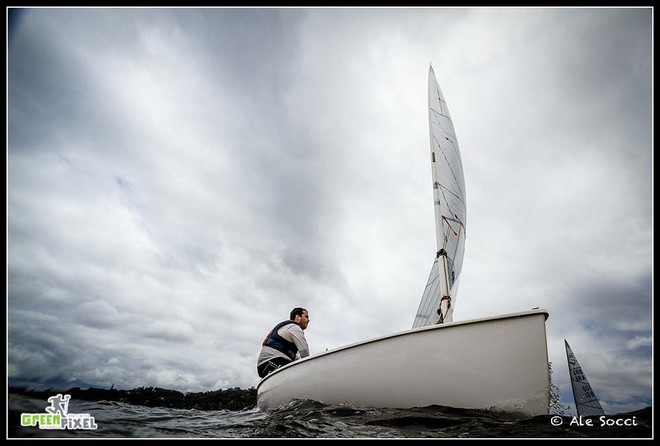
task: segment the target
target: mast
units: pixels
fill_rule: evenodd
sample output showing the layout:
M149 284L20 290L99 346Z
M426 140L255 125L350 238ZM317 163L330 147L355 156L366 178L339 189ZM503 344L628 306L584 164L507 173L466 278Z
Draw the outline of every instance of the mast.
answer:
M462 267L465 246L466 214L465 188L461 156L453 124L446 101L438 84L432 67L430 67L428 82L428 108L430 149L437 249L429 278L412 328L438 323L451 322L458 286L458 281Z
M578 416L594 416L605 415L604 411L595 393L592 389L589 383L567 341L564 339L571 382L576 409Z

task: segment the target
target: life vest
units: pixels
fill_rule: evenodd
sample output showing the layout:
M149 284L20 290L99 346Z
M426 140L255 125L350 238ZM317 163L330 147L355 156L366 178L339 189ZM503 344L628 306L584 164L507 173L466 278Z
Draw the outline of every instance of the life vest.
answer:
M278 330L282 327L291 324L295 324L296 322L289 320L285 320L276 325L266 337L262 343L263 346L267 346L275 349L285 354L293 361L295 359L298 349L295 343L288 341L278 334Z

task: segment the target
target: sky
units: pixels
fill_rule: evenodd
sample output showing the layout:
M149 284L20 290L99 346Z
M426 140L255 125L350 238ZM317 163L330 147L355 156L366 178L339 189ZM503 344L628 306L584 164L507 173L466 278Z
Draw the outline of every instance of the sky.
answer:
M411 328L436 251L427 108L427 78L431 63L450 109L462 155L467 197L466 251L458 295L454 299L454 322L542 308L549 312L546 328L552 379L569 411L573 401L564 346L566 338L608 415L651 406L653 372L652 171L652 8L37 8L13 16L9 26L7 84L7 376L9 385L120 388L151 386L190 392L257 387L256 361L264 336L296 306L308 309L311 323L305 332L312 354Z

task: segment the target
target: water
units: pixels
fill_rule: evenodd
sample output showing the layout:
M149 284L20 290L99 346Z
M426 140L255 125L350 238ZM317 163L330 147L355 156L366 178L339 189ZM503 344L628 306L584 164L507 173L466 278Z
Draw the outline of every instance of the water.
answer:
M8 399L8 438L27 437L69 438L74 437L119 438L131 437L144 438L455 438L586 438L593 437L616 438L652 438L652 408L604 418L611 426L603 426L598 417L593 418L591 426L585 425L585 419L579 426L579 419L569 416L558 418L544 416L522 419L487 411L466 410L437 406L413 409L359 409L347 406L327 405L312 401L297 401L279 410L265 413L256 408L240 411L210 411L146 407L118 402L71 400L68 409L68 414L91 414L98 427L94 430L43 430L33 426L20 426L21 413L44 413L49 403L41 399L11 394Z

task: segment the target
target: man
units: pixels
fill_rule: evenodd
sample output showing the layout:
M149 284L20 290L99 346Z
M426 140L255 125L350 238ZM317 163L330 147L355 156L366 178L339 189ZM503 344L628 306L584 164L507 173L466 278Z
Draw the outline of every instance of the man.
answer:
M257 363L257 369L258 375L262 378L274 370L295 360L309 356L309 348L303 331L307 328L310 319L307 310L303 308L297 307L292 310L290 314L290 319L279 323L271 330L262 343L262 348Z

